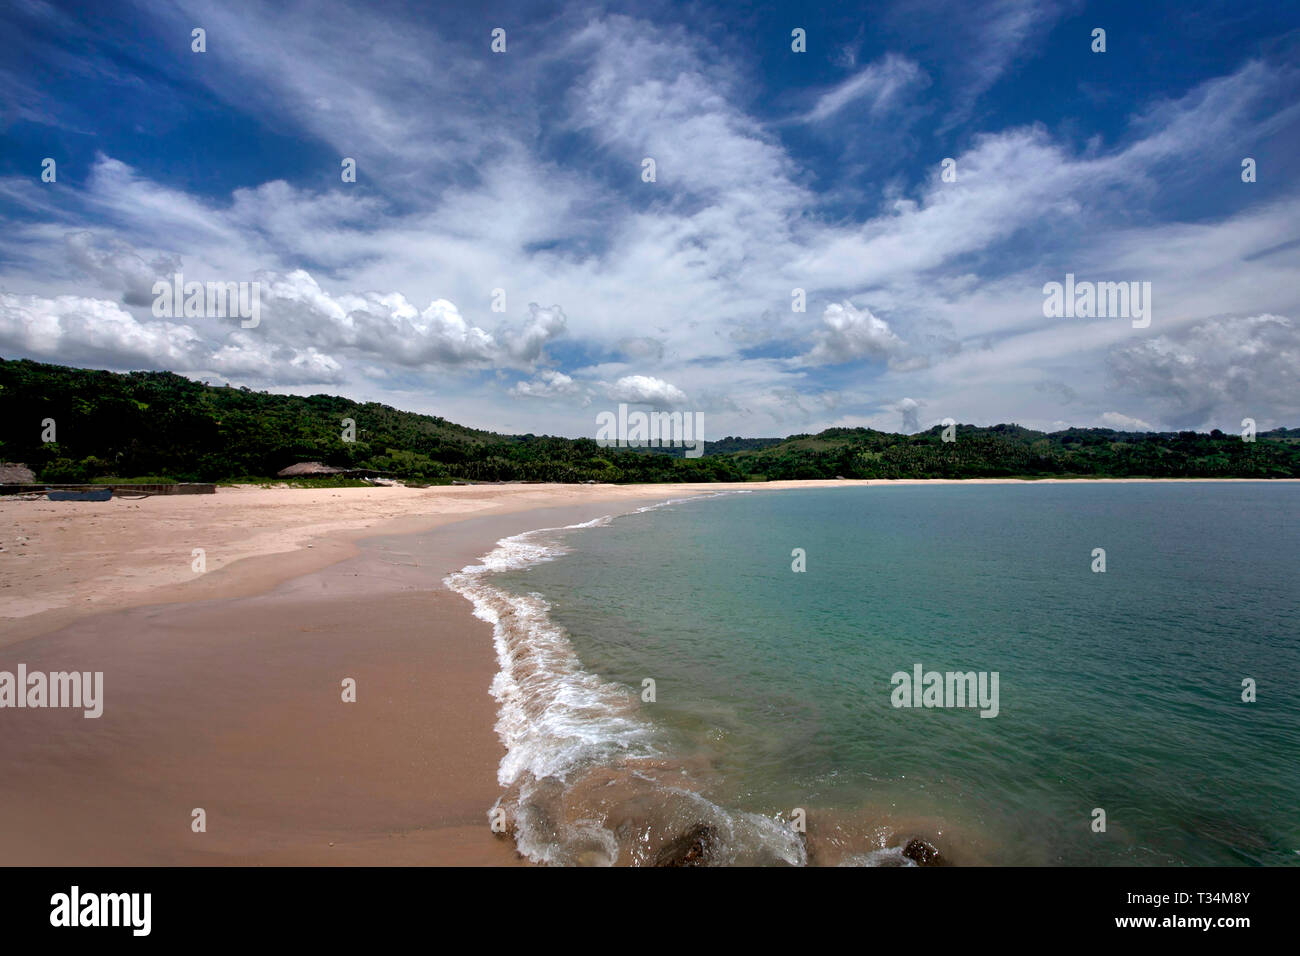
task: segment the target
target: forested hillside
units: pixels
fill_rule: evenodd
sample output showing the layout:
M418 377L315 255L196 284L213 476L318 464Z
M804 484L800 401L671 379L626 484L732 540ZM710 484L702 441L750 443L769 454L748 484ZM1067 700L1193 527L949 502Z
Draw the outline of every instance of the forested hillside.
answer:
M922 478L1087 476L1106 477L1300 477L1300 429L1278 429L1245 443L1237 433L1126 433L1105 429L1072 429L1048 434L1011 425L956 427L956 442L943 443L939 427L912 436L843 427L781 440L729 438L707 444L703 458L600 447L593 439L498 434L460 426L444 419L328 395L288 396L201 383L167 372L114 373L0 359L0 460L26 462L43 482L69 482L146 477L183 481L265 480L295 461L316 460L340 467L370 469L413 481L498 480L646 482L772 480L798 478ZM356 442L342 441L340 422L347 417L356 421ZM43 420L54 419L56 442L42 442Z

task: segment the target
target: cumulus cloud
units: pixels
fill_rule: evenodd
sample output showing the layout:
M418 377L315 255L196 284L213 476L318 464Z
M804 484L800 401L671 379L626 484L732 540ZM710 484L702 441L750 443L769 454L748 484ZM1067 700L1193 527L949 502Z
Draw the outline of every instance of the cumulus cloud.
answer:
M1117 386L1150 402L1159 419L1179 429L1224 424L1235 428L1242 417L1254 417L1261 422L1291 423L1300 411L1300 331L1290 318L1270 314L1224 318L1202 322L1182 332L1159 336L1136 345L1112 349L1109 355L1110 371Z
M543 358L546 345L565 333L567 319L561 307L530 305L528 316L518 325L505 324L495 334L466 320L453 301L437 297L421 310L398 291L327 291L308 270L258 270L240 275L228 270L192 268L185 280L256 283L261 319L255 328L242 329L240 316L163 318L153 315L153 283L186 271L179 255L144 253L125 241L83 231L63 236L67 260L106 289L124 292L122 304L90 295L27 296L5 293L0 301L0 345L23 354L54 360L93 362L113 368L156 368L208 372L236 380L284 384L343 382L347 365L433 369L505 367L532 368Z
M276 344L241 331L231 332L222 344L214 346L194 326L170 320L141 320L112 301L72 295L51 298L0 293L0 346L48 361L97 364L116 369L162 369L181 372L209 371L260 382L284 384L338 383L341 367L334 360L312 348L296 349Z
M895 410L901 414L902 420L902 430L906 433L920 432L919 413L923 404L909 397L904 397L894 406Z
M199 337L186 325L170 322L142 323L114 302L76 295L64 295L51 298L0 293L0 344L31 354L55 360L71 358L125 360L156 369L188 364L188 358Z
M560 306L545 308L531 303L528 316L520 326L503 325L495 334L468 321L452 301L438 297L421 311L400 292L327 292L308 271L300 269L286 273L258 272L262 287L262 325L268 338L296 346L309 344L327 350L412 368L512 366L532 367L543 357L545 345L565 332L566 318Z
M829 304L822 315L822 327L814 335L815 345L805 357L806 363L814 365L840 364L866 358L883 358L905 345L893 332L885 321L877 317L867 308L859 310L847 301Z
M237 331L230 334L224 343L207 357L194 356L191 361L197 366L227 379L300 384L336 383L342 380L342 364L313 347L299 350L277 346L244 331Z
M680 389L668 382L655 377L642 375L632 375L621 378L607 388L607 396L614 401L632 404L646 404L659 408L665 408L682 405L687 402L687 396Z
M516 331L508 327L498 333L508 353L520 362L535 363L541 356L545 345L565 332L567 319L562 309L557 304L544 309L535 303L529 303L529 317L524 323L522 329Z
M581 396L585 399L584 404L590 404L590 397L586 388L568 375L554 370L542 370L532 381L520 381L509 390L511 394L518 397L535 398L564 398Z
M267 334L281 341L317 345L325 349L344 350L409 367L448 366L487 364L504 352L491 333L469 323L451 301L437 298L420 311L399 292L327 293L311 275L302 269L285 274L271 273L262 274L262 322Z

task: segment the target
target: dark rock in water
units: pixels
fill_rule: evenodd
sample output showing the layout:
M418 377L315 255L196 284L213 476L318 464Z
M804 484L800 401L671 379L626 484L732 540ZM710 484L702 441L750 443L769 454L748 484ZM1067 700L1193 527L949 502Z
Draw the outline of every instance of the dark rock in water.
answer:
M946 861L941 855L938 849L928 842L918 837L914 837L907 843L902 852L903 856L913 861L919 866L939 866L946 865Z
M705 824L697 824L684 833L663 845L656 854L653 865L657 867L681 867L706 865L716 842L718 835L716 828Z

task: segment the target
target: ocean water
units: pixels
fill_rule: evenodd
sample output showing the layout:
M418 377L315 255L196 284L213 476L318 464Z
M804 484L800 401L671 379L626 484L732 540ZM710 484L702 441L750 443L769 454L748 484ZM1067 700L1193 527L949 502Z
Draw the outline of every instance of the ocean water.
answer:
M707 861L716 864L909 865L901 846L920 836L952 863L1053 865L1300 864L1300 485L1259 483L874 486L704 496L503 541L481 564L447 580L492 624L502 669L494 686L507 753L500 770L502 801L520 851L536 861L563 864L652 864L670 840L700 826L708 828ZM997 716L981 717L979 707L896 707L894 674L922 671L998 673ZM793 550L804 549L806 572L792 571ZM1106 571L1093 572L1095 548L1105 549ZM1256 701L1242 701L1244 679L1255 682Z

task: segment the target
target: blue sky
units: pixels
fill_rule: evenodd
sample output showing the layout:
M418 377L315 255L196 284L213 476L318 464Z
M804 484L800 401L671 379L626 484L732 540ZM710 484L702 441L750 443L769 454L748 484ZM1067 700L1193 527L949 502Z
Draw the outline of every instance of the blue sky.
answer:
M707 434L780 435L840 424L912 431L950 417L960 422L1170 428L1300 425L1300 81L1300 17L1296 3L905 2L878 4L395 4L176 3L72 5L13 0L0 16L0 355L111 369L165 368L203 380L379 401L497 430L594 435L596 413L623 402L704 412ZM179 271L189 280L260 283L262 321L153 315L152 283ZM1151 325L1137 329L1126 317L1046 318L1043 286L1070 273L1087 282L1151 282ZM357 160L357 182L341 181L342 158ZM793 29L806 30L807 53L791 50ZM495 27L506 30L506 52L489 49ZM1256 182L1241 181L1244 157L1256 160ZM206 30L206 52L191 50L193 28ZM1106 30L1106 52L1091 51L1093 29ZM56 160L57 181L41 181L44 158ZM804 289L807 311L792 311L792 289ZM641 180L644 158L655 159L656 182Z

